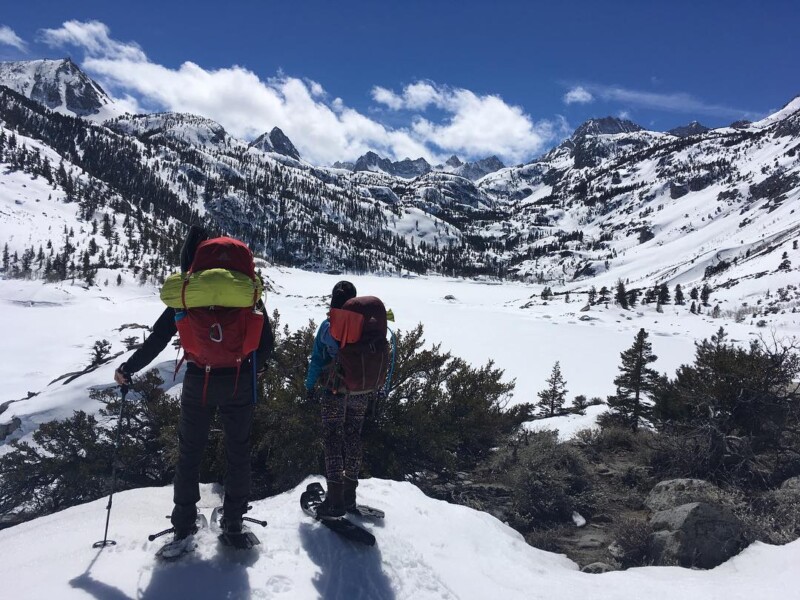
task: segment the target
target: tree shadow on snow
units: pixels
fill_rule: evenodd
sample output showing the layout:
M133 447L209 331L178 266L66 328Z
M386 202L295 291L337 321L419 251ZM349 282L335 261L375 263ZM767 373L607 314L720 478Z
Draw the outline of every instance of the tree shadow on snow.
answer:
M377 546L368 547L346 540L334 532L320 525L301 523L299 532L302 544L308 555L320 568L321 572L316 576L313 583L319 594L320 600L394 600L396 596L388 577L382 568L381 554Z

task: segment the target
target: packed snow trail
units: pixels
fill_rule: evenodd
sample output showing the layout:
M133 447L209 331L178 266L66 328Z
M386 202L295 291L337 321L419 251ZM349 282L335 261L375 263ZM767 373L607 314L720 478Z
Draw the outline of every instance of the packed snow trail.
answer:
M349 599L429 599L630 600L787 600L800 598L800 541L780 547L757 544L713 571L696 571L672 567L650 567L597 575L583 574L568 558L529 547L519 534L488 514L428 498L410 483L366 479L358 489L363 501L387 511L386 522L362 522L378 539L373 549L350 543L303 515L297 500L311 478L290 492L254 503L250 515L270 521L257 550L238 553L220 547L211 529L197 534L198 549L173 564L162 564L153 556L160 543L147 541L147 534L160 526L171 506L172 487L133 490L116 495L109 534L118 544L101 550L91 548L103 529L105 498L2 531L0 537L4 550L0 568L4 599L103 599L224 598ZM220 499L211 486L203 486L200 509L208 514Z

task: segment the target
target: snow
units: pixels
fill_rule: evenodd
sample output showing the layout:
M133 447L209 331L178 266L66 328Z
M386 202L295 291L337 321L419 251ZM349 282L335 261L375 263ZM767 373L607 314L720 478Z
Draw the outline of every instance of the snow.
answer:
M409 331L422 322L428 344L441 343L443 348L479 367L490 360L505 371L505 378L517 382L510 404L536 402L554 363L559 360L566 383L568 406L576 395L604 398L614 393L621 352L629 347L640 327L648 331L657 359L653 367L672 376L677 367L692 360L695 342L711 336L722 325L734 340L745 342L762 332L749 324L689 314L686 307L665 306L662 314L650 307L626 311L614 306L595 306L588 312L580 312L585 300L541 302L538 298L542 286L506 282L502 284L444 277L396 277L331 275L267 266L263 270L277 291L266 296L269 310L278 308L283 323L294 330L325 317L330 291L339 279L351 279L360 293L380 296L396 315L395 329ZM22 429L6 440L29 435L41 422L70 416L74 409L95 410L99 407L87 397L90 389L112 385L114 368L128 356L123 339L143 336L144 328L123 325L151 326L164 308L154 286L140 286L127 276L122 287L114 285L115 276L99 274L96 281L112 280L108 287L101 284L89 289L66 282L55 284L18 280L0 280L0 302L7 320L0 369L1 401L16 400L0 416L0 423L8 423L14 416L22 421ZM603 407L589 407L586 416L573 415L532 422L531 428L559 428L562 439L592 425ZM93 344L102 338L111 342L111 354L122 353L117 359L69 383L50 383L61 375L88 367ZM167 386L179 392L180 376L173 382L173 371L178 352L169 345L150 366L159 368ZM800 334L798 314L775 315L774 328L780 337ZM744 283L732 289L751 293ZM24 400L29 391L40 394Z
M428 498L410 483L369 479L359 486L361 501L387 511L385 522L362 522L377 538L376 547L362 547L346 541L301 513L298 497L312 477L292 491L253 503L252 517L268 521L268 528L253 527L262 542L256 551L239 552L220 547L212 530L203 530L196 536L197 550L172 564L158 563L153 554L169 537L147 542L147 535L168 526L162 516L171 507L171 488L146 488L115 494L108 535L117 545L95 550L92 545L103 538L107 500L101 499L1 531L0 542L8 550L0 564L0 578L5 598L111 599L214 598L368 599L461 600L493 598L558 600L567 599L623 600L628 599L737 600L800 598L796 565L800 557L800 540L779 548L757 543L713 571L696 571L674 567L648 567L597 575L582 573L571 559L528 546L521 535L486 513ZM221 501L220 489L204 484L199 508L207 517Z

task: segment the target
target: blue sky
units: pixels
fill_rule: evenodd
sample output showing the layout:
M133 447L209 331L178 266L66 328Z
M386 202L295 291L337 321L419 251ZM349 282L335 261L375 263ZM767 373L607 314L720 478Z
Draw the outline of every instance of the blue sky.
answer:
M129 3L86 0L75 2L29 0L7 4L0 15L0 61L70 56L131 110L178 110L202 114L222 123L231 134L249 139L277 124L294 140L302 154L317 164L354 158L370 148L393 158L424 156L434 162L455 153L465 159L497 154L508 163L527 161L553 146L588 118L611 115L628 117L646 128L664 130L696 119L709 126L722 126L740 118L757 119L782 106L800 92L797 63L800 52L800 3L791 1L569 1L553 2L395 1L194 2L141 1Z

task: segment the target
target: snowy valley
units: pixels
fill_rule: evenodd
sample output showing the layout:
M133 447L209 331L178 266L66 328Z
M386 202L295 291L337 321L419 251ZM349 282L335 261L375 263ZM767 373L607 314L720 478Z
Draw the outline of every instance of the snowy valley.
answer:
M708 130L697 123L665 133L648 131L629 121L611 117L588 121L557 147L526 164L505 167L496 157L465 163L455 156L442 165L385 159L374 153L329 167L307 163L278 127L255 140L238 140L204 116L170 113L131 115L120 112L102 89L69 61L0 62L0 298L4 313L0 377L0 457L13 451L15 441L31 442L41 424L70 418L77 409L96 416L102 405L89 391L113 390L113 373L161 312L160 283L177 268L179 247L188 224L200 222L250 243L267 284L266 305L292 333L324 318L331 287L345 277L362 293L380 296L397 317L393 328L406 333L423 324L426 342L477 366L492 362L514 386L506 407L534 403L558 361L569 397L605 398L615 393L621 355L642 328L649 333L658 372L672 378L681 365L692 363L696 344L724 328L734 345L791 340L800 336L800 96L764 120ZM21 598L163 598L177 588L201 597L368 598L800 598L796 571L800 542L777 546L756 542L714 570L702 571L673 567L644 567L597 575L579 572L582 564L532 546L502 518L426 496L414 484L375 477L363 482L364 498L388 513L386 524L367 524L379 540L374 550L352 546L303 516L296 502L306 482L254 503L251 515L269 521L258 555L227 556L209 532L201 533L198 551L183 564L156 564L147 535L166 525L170 487L132 489L116 495L110 533L118 545L99 552L90 546L101 537L106 499L100 499L0 531L0 540L14 550L0 564L5 593ZM529 434L556 429L561 443L590 439L606 406L599 403L583 413L528 420L523 427ZM154 363L169 398L179 397L183 375L173 375L178 350L169 346ZM202 502L209 512L219 501L219 490L208 484ZM350 580L336 575L348 566L360 574Z

